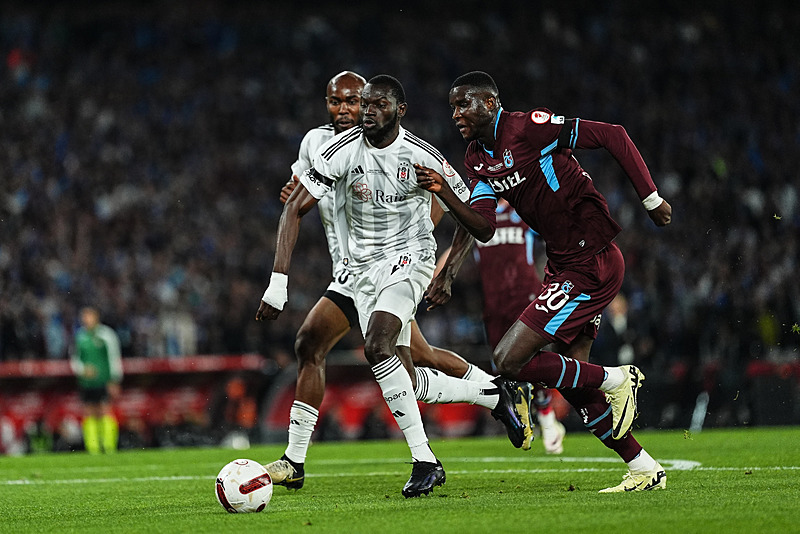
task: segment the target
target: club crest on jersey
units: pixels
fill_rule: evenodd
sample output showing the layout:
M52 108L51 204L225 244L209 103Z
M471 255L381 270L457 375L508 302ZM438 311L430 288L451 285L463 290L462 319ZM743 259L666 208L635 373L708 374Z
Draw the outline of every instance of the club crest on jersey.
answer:
M359 182L355 182L351 188L353 197L360 200L364 202L370 201L372 198L372 192L365 183Z
M574 284L570 281L568 280L563 283L561 287L561 291L566 294L569 294L572 289L574 288Z
M511 153L510 149L506 148L503 154L503 162L506 168L510 168L514 166L514 161L512 153Z
M399 181L404 182L408 179L411 173L411 165L407 162L400 162L397 173L397 177Z

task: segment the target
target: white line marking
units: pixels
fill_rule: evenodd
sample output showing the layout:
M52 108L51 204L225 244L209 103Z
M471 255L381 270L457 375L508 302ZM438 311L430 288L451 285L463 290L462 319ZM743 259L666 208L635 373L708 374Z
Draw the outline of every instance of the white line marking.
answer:
M198 481L210 481L214 479L213 474L200 476L159 476L135 477L73 478L49 480L40 478L34 479L0 480L0 486L45 485L52 485L153 482ZM624 465L612 468L580 467L549 468L479 469L447 469L450 474L466 475L479 473L490 474L525 474L619 472L624 470ZM667 470L728 471L799 471L800 466L768 466L760 467L702 466L699 462L688 460L660 460L661 465L670 466ZM617 459L612 458L570 457L534 457L523 460L527 462L556 463L622 463ZM406 474L406 469L395 471L375 471L364 473L341 472L337 473L315 473L307 475L311 478L346 477L400 476ZM314 461L318 465L377 464L395 464L402 465L408 463L406 459L376 459L340 460L322 460ZM459 458L447 459L448 463L480 462L485 463L520 463L517 458L489 457L485 458ZM105 469L97 466L93 469L88 467L83 471L97 471ZM108 466L108 471L119 471L118 467ZM140 468L157 468L161 466L151 465Z

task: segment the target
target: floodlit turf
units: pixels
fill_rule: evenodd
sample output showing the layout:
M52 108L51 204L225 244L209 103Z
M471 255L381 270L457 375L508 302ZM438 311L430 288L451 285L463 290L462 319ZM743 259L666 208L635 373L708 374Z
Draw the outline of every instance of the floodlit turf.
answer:
M619 483L626 467L588 433L568 434L562 457L545 456L538 441L529 453L515 449L503 438L436 440L431 444L446 468L448 482L428 497L405 500L399 493L410 472L407 449L403 441L314 444L309 452L306 487L296 493L277 486L269 508L260 514L228 515L217 503L213 494L214 476L225 463L242 456L266 463L281 456L284 446L258 446L245 451L215 449L150 450L95 457L82 453L37 455L19 458L0 457L0 532L306 532L389 533L472 532L672 532L798 532L800 526L800 428L711 430L690 436L682 431L638 433L638 438L668 471L667 491L622 494L598 494L597 490Z

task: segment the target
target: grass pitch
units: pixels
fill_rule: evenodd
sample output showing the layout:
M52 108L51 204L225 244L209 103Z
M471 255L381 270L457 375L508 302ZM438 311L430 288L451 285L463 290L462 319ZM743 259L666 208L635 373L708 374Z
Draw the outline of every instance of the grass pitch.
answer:
M721 532L799 532L800 522L800 428L712 430L691 436L683 431L637 432L637 438L665 467L668 478L666 491L619 494L597 494L598 490L618 483L626 470L624 464L587 432L568 434L563 456L545 456L538 441L528 453L514 448L503 438L436 440L431 443L447 471L447 483L430 496L406 500L399 493L410 472L408 449L403 441L328 443L313 444L306 465L306 486L296 493L277 486L269 506L262 514L227 514L214 499L214 477L224 464L241 456L266 463L281 456L284 445L258 446L245 451L218 449L146 450L96 457L81 453L36 455L18 458L0 457L0 532L210 532L247 531L380 533L473 532Z

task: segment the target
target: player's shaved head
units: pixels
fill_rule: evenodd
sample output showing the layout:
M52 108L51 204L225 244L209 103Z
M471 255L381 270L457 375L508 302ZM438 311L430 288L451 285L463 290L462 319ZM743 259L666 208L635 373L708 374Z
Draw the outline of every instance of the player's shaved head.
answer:
M329 94L333 91L335 87L341 84L345 84L349 86L358 86L362 87L367 83L364 77L352 71L342 71L330 79L327 88Z
M458 77L451 86L451 90L457 87L466 86L484 92L488 93L492 96L499 97L499 92L496 84L492 77L488 73L481 71L472 71Z

